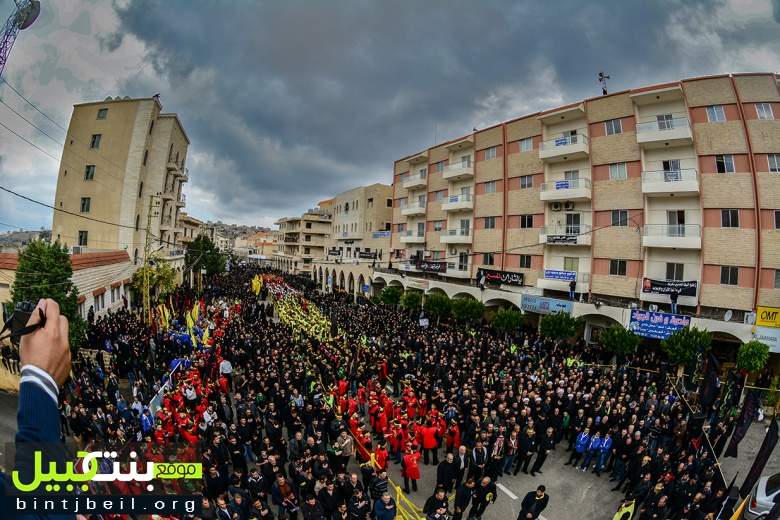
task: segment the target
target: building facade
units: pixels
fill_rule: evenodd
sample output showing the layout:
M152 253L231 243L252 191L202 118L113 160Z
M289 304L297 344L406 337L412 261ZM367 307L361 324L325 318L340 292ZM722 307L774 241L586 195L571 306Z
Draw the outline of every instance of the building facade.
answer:
M163 259L178 260L184 231L179 218L186 201L182 189L189 177L185 166L189 140L176 114L164 113L158 99L109 98L104 101L74 105L58 175L55 207L65 211L54 211L52 237L77 252L108 250L125 250L136 265L143 260L147 215L152 211L150 228L154 247Z
M330 237L331 233L332 217L330 212L319 208L309 210L300 217L281 218L275 223L279 228L276 234L276 248L271 258L272 264L278 268L291 273L311 273L314 258L323 258L325 254L326 242Z
M184 247L193 241L203 232L204 223L198 219L182 211L179 213L178 222L181 227L182 231L180 242Z
M735 74L688 79L608 94L513 119L395 161L393 185L392 268L442 283L476 284L479 268L512 273L522 282L513 291L566 298L573 287L579 300L624 309L628 306L669 311L675 294L680 312L708 319L743 322L757 306L780 306L780 120L780 76L773 74Z

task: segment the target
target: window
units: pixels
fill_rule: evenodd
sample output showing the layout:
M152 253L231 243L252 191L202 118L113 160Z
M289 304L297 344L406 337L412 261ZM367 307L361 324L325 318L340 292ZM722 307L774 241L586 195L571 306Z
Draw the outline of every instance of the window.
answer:
M307 229L311 229L312 227L312 223L310 222L306 222L305 224L305 228Z
M780 289L780 270L775 270L774 277L774 288L778 289L779 287Z
M684 264L680 263L666 263L666 280L673 281L682 281L684 276Z
M520 228L533 228L533 215L529 214L525 214L527 215L520 215Z
M144 166L146 166L148 158L148 150L145 150L142 162L143 167Z
M98 110L97 115L97 119L100 120L105 120L107 117L108 108L102 108Z
M138 196L140 198L142 197L143 189L143 183L142 181L139 185Z
M443 172L444 168L444 162L442 161L435 163L435 171L439 173Z
M721 209L721 226L725 228L739 228L739 209Z
M529 269L531 268L531 255L520 255L519 262L519 266L520 268Z
M625 162L621 163L613 163L609 165L609 176L610 180L618 180L622 181L627 179L627 166Z
M627 260L610 259L610 275L619 276L626 276L627 270Z
M94 180L95 169L95 165L87 165L85 169L84 179L87 180Z
M92 149L97 149L100 147L100 143L102 135L103 134L93 134L91 138L90 147Z
M496 192L497 182L495 181L489 181L484 183L484 193L494 193Z
M393 200L391 198L387 198L389 199L386 199L386 207L391 208L393 207Z
M768 168L770 172L776 173L780 173L780 154L773 153L767 155L768 164Z
M523 189L529 189L533 187L533 176L531 175L524 175L519 178L520 180L520 188Z
M496 217L485 217L485 229L496 229Z
M91 198L89 197L83 197L81 198L81 202L80 209L81 213L89 213L91 204Z
M774 118L771 103L757 103L755 106L758 119L763 120L773 120Z
M532 151L533 149L533 137L532 139L531 137L520 140L519 145L520 151L526 152L527 151Z
M433 200L436 201L440 201L445 199L446 195L446 190L439 190L441 191L434 192L433 195Z
M494 254L492 253L483 253L483 262L481 262L485 265L494 265Z
M611 225L614 227L628 227L628 210L612 210L611 215Z
M373 198L368 198L367 201L367 207L369 208L373 208Z
M497 148L498 147L494 146L484 150L484 159L487 160L493 159L497 157Z
M305 235L304 241L306 242L310 242L311 240L311 235Z
M606 135L611 135L618 134L622 133L622 123L620 119L613 119L605 122Z
M720 283L723 285L738 285L738 278L739 268L735 266L721 266L721 272Z
M88 244L88 231L81 230L79 231L78 232L78 245L81 246L87 246Z
M309 247L305 247L304 250L304 254L310 254L310 249Z
M716 165L716 169L717 173L732 173L735 171L734 160L733 155L729 154L722 155L715 155Z
M706 108L707 117L709 122L713 123L718 122L722 122L726 121L725 113L723 106L719 105L713 105Z
M435 221L433 224L433 230L437 232L441 232L443 230L444 226L444 221Z
M572 272L578 272L579 261L579 257L564 257L564 270Z

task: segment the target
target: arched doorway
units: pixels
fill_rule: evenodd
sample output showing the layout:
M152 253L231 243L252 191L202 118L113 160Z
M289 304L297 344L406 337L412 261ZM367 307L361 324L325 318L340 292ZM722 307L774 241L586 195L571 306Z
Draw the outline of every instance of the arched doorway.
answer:
M322 279L322 287L323 289L327 289L330 284L330 270L326 266L325 271L325 278Z
M355 290L355 285L354 287L355 282L353 273L349 273L348 280L348 291L350 294L354 294Z
M367 291L364 291L364 286L366 285L364 277L361 273L358 278L358 281L357 290L360 294L364 294L365 295Z
M342 290L344 290L346 288L345 279L343 271L339 273L339 282L338 287Z

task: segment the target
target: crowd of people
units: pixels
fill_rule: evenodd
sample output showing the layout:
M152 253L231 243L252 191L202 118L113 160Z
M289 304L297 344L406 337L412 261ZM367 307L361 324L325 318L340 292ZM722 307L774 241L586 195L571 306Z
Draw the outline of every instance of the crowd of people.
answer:
M167 489L172 493L202 494L204 519L383 520L398 518L398 495L388 473L396 463L401 468L403 495L422 505L420 516L430 519L482 518L498 498L497 482L509 475L527 474L534 489L522 500L520 518L538 518L549 501L542 479L551 453L565 451L572 476L589 471L614 483L612 509L630 502L638 519L705 520L720 507L725 489L715 459L703 444L700 427L694 427L684 402L662 370L665 361L654 350L642 350L615 369L603 366L606 355L596 344L556 342L528 330L501 336L482 324L467 329L451 322L425 326L402 310L366 301L354 302L351 295L322 293L306 278L275 274L251 265L234 265L228 273L211 278L200 295L180 287L169 300L173 315L168 327L146 326L138 313L123 309L97 318L89 327L90 345L111 355L79 356L60 403L63 437L83 447L96 443L120 449L133 442L145 459L158 461L170 456L203 462L203 482L171 481ZM435 465L435 490L431 496L419 496L420 465ZM209 335L204 344L187 340L186 314L198 307L197 329ZM130 494L144 492L140 483L128 482L110 490ZM266 281L257 295L252 289L252 279L259 275Z

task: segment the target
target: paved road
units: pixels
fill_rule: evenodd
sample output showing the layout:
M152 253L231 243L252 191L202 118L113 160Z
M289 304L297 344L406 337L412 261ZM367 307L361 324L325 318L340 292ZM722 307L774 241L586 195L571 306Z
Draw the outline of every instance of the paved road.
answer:
M596 520L611 519L620 501L621 494L609 491L613 485L605 474L598 478L592 473L584 473L563 465L569 456L561 446L546 461L541 475L534 477L521 473L517 476L499 478L499 495L496 503L488 508L482 520L513 520L517 518L523 495L544 483L551 498L542 518L548 520L568 519L585 520ZM738 459L723 458L721 462L728 482L737 470L740 476L736 482L741 483L761 444L765 431L764 425L754 425L740 445ZM16 426L16 396L0 392L0 453L4 453L6 443L12 442ZM435 467L421 465L422 475L418 492L409 496L418 506L422 506L428 496L432 493L435 482ZM780 448L776 448L764 474L780 472ZM401 485L400 466L391 464L390 477ZM0 466L4 461L0 455Z

